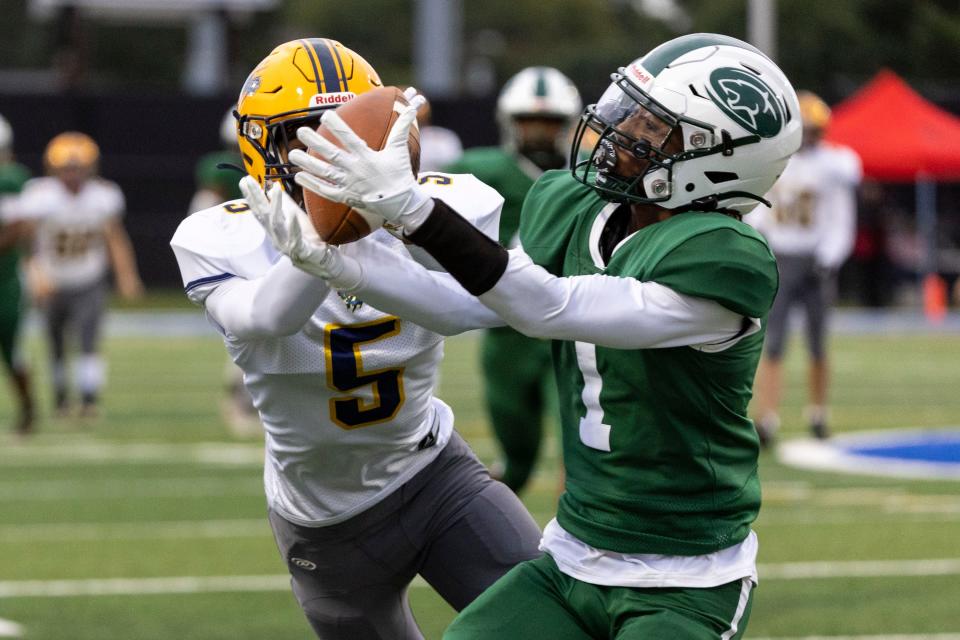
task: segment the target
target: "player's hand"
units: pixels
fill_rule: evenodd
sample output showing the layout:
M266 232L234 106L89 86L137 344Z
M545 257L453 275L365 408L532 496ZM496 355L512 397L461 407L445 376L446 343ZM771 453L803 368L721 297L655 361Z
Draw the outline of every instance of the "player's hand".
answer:
M303 150L291 150L289 160L304 170L294 176L297 183L325 198L379 215L389 222L401 225L408 232L415 230L429 215L433 207L433 201L419 186L414 176L407 143L410 128L424 99L413 90L409 104L402 109L389 134L383 150L374 152L332 109L323 115L321 122L344 146L342 150L309 127L300 127L296 134L309 150L324 158L313 157Z
M359 265L351 259L346 259L337 248L321 241L305 213L284 191L279 183L274 183L267 194L252 177L246 176L240 180L240 188L254 216L264 229L277 250L289 257L292 263L301 270L327 280L349 277L359 270Z

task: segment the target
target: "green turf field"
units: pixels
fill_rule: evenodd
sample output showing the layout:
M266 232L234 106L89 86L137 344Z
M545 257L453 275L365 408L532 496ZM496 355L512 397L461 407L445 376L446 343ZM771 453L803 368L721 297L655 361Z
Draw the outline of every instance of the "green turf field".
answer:
M46 411L40 434L24 444L0 436L0 619L19 623L30 640L122 640L312 638L288 588L265 518L260 475L262 453L257 441L230 438L218 414L224 359L221 343L212 334L207 338L107 338L110 382L102 419L96 424L51 421ZM782 467L767 453L761 460L765 502L757 528L761 541L761 580L748 633L750 638L855 637L960 639L960 483L900 480L808 472ZM943 426L960 424L960 336L894 335L835 337L834 429L838 431L916 426ZM458 427L486 462L496 455L479 406L475 337L450 339L439 393L456 410ZM556 445L552 442L526 503L542 525L551 516L555 499ZM426 638L438 638L453 613L426 585L416 583L410 593ZM787 369L791 384L784 410L785 437L801 436L802 375L799 349L792 348ZM43 346L32 338L29 353L42 366ZM11 415L8 393L0 393L0 419Z

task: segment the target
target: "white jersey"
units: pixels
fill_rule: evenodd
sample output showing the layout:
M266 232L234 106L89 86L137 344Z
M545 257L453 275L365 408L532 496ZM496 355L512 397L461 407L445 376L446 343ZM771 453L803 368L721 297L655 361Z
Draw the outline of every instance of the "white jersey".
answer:
M460 158L463 153L462 143L458 135L451 129L431 125L420 128L420 165L421 171L436 171L448 166Z
M331 292L302 329L291 336L242 340L222 331L228 353L243 371L246 384L266 431L265 488L269 505L290 521L309 526L331 525L347 519L376 504L434 459L450 438L454 417L449 407L433 395L443 351L443 336L379 311L355 298ZM263 275L280 257L242 199L193 214L182 222L171 241L189 299L201 305L216 288L234 277L252 279ZM429 194L445 201L495 239L502 199L495 191L468 175L428 174L420 177ZM403 243L382 229L359 241L379 243L394 251L405 252Z
M772 209L761 205L744 219L764 235L775 255L813 255L820 266L839 268L852 251L856 224L856 188L862 177L861 161L852 149L827 143L821 143L810 148L803 148L791 158L784 172L767 196L773 205Z
M109 259L104 230L108 222L123 215L125 203L122 191L115 183L100 178L88 180L77 193L70 192L58 178L42 177L29 180L15 203L17 217L37 221L36 244L36 257L58 290L78 289L94 284L106 277L109 267Z

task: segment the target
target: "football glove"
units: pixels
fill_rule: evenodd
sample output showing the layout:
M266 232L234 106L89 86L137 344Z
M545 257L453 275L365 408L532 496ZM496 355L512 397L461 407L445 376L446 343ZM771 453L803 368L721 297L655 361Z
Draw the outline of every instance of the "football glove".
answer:
M277 250L288 257L294 266L308 273L328 281L336 288L352 288L362 280L362 269L357 261L342 254L337 247L329 245L319 237L306 214L283 189L279 183L275 183L266 194L256 180L246 175L238 184L254 216L261 225Z
M418 108L423 104L425 98L408 91L412 95L407 106L402 109L389 134L383 150L374 152L333 109L324 113L321 122L344 146L342 150L309 127L299 127L297 135L310 151L320 155L323 159L315 157L302 150L291 150L289 160L304 170L294 176L297 183L325 198L381 216L388 222L402 226L407 233L416 230L429 215L433 208L433 201L421 188L414 177L407 143L410 129L415 121Z

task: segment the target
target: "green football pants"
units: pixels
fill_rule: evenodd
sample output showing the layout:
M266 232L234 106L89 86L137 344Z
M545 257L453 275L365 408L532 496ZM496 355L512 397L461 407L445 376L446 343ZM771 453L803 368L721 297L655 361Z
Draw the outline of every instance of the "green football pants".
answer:
M0 283L0 354L4 363L9 370L13 370L14 366L16 344L23 310L19 278L15 276Z
M530 478L540 450L545 414L556 412L556 386L554 380L550 342L527 337L510 328L496 328L486 332L483 337L481 358L485 384L485 403L494 434L503 452L505 468L501 480L515 492L519 492Z
M561 573L550 555L519 564L461 612L444 634L444 640L662 640L737 640L743 637L752 605L752 586L748 578L712 588L651 588L605 587L582 582Z

